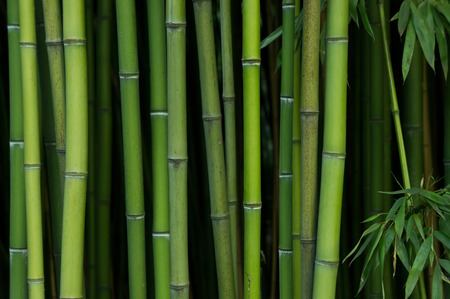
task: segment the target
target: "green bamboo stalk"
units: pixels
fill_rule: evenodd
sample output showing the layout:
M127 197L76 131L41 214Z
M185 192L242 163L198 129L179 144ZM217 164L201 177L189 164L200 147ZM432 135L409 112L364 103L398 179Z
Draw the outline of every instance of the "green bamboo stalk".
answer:
M87 186L88 146L88 99L86 47L85 30L85 18L84 1L63 0L63 27L65 62L66 94L66 157L64 198L61 277L60 298L83 298L83 262L85 211Z
M96 144L95 131L96 116L95 109L95 65L94 21L93 0L86 0L86 41L87 61L88 83L88 133L89 137L88 142L88 173L89 173L87 185L86 232L86 262L87 266L86 273L86 296L88 299L95 298L96 290L96 271L95 244L96 240L95 215L95 204L96 184L95 180L96 174L95 169L96 159L95 142Z
M295 4L294 0L283 0L282 4L283 16L282 55L281 78L280 109L280 136L279 167L279 241L278 245L279 261L279 290L280 298L292 298L293 275L292 252L293 248L292 235L292 133L293 127L292 123L293 113L293 78L294 48L294 30Z
M22 0L19 2L20 20L20 47L22 71L22 82L28 82L22 85L23 97L24 143L24 163L25 183L26 215L28 255L28 286L30 298L45 298L44 283L43 247L42 228L41 201L41 163L40 158L38 96L37 75L36 35L34 9L34 2L29 0Z
M110 243L111 199L111 180L112 158L112 119L111 86L110 72L111 58L112 21L113 5L112 1L109 0L97 1L97 9L96 62L96 119L95 126L96 146L97 154L95 158L96 178L95 211L96 215L95 219L96 239L95 252L96 270L96 298L104 298L106 299L111 297L111 247Z
M213 229L219 297L220 298L235 298L235 291L232 253L231 248L230 219L227 200L226 185L226 176L223 145L222 126L222 118L220 106L214 40L212 13L212 5L211 1L203 0L201 1L193 0L197 38L197 44L200 76L202 100L202 115L204 128L210 195L211 218Z
M186 21L185 0L169 0L166 6L167 64L168 134L168 149L170 228L170 276L171 298L189 298L188 238L187 229L187 147L186 124Z
M313 289L314 267L314 262L316 246L317 200L318 154L319 108L319 50L320 28L320 1L316 0L304 0L304 9L305 13L303 26L301 94L300 110L301 118L301 196L302 200L301 207L301 223L300 234L302 249L302 298L311 298Z
M234 277L235 293L235 297L238 298L238 250L237 213L237 201L238 197L237 192L236 132L235 111L235 91L234 84L232 40L231 0L220 0L220 12L221 40L223 88L222 97L224 110L225 128L225 152L226 174L226 179L228 202L228 207L230 216L231 244Z
M139 78L136 25L136 13L134 0L118 0L116 4L120 83L121 91L124 158L126 207L127 225L129 281L129 292L130 298L146 298L145 228L145 220L143 179L141 133L140 120L139 87Z
M25 210L25 203L24 156L24 130L22 93L21 62L19 46L20 38L19 9L19 1L8 0L7 5L9 72L10 122L10 243L9 247L10 261L10 279L9 298L14 299L27 298L27 289L26 285L27 269L27 242Z
M339 245L342 198L345 160L346 134L346 112L347 78L348 32L348 11L349 3L345 0L333 0L328 3L327 13L326 44L325 112L324 127L324 138L322 158L322 172L320 196L316 259L314 274L314 283L313 294L314 298L333 298L335 294L337 276L339 261Z
M300 94L301 90L300 71L300 50L298 49L294 54L294 67L293 108L293 114L292 149L292 181L294 182L292 186L292 230L293 256L292 260L293 264L293 274L292 278L293 282L293 298L301 298L301 246L300 237L301 219L300 215L301 207L301 184L297 183L301 180L301 148L300 105ZM295 16L298 16L300 12L300 0L295 0Z
M169 242L170 238L169 225L169 192L167 150L167 88L167 74L165 28L164 17L164 0L147 0L148 10L149 29L150 75L150 93L151 99L150 106L152 142L152 163L153 185L153 254L155 274L155 298L170 298L170 258L169 251L170 246Z
M405 141L406 156L410 177L412 187L420 187L420 183L423 176L423 151L422 106L423 98L422 100L423 55L419 43L416 41L411 62L410 70L404 84L403 103L403 119L402 123L405 134L404 143Z
M260 64L261 62L259 45L260 41L260 2L257 0L244 0L242 8L243 17L242 56L243 79L244 143L244 202L243 200L244 211L244 298L253 299L260 298L260 248L261 238L260 234L261 226L261 173L260 126Z
M384 184L384 120L384 106L383 91L384 93L383 83L384 67L382 63L383 58L382 45L382 37L380 25L380 18L377 9L377 0L371 0L368 4L368 14L374 37L370 42L370 74L369 125L370 142L371 146L370 155L370 196L369 211L370 215L378 214L384 211L383 194L379 193L383 190ZM382 290L381 283L382 275L378 266L375 270L370 282L370 296L382 298Z

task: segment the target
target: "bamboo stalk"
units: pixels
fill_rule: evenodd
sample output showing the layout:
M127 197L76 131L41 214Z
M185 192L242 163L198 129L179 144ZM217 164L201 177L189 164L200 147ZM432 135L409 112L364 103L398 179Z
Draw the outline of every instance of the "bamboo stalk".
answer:
M333 298L335 294L337 276L339 261L339 246L341 211L344 173L346 138L346 107L347 85L348 25L348 0L333 0L328 3L327 13L326 50L325 106L324 133L324 138L322 158L322 173L320 194L319 217L317 236L317 245L314 278L313 298Z
M95 216L96 242L95 248L96 272L96 298L110 298L112 290L110 275L111 271L111 246L110 242L111 200L111 181L112 159L112 115L111 92L111 80L110 76L112 27L113 2L109 0L97 1L97 8L96 63L96 118L95 126L96 146L97 154L95 158L96 189L95 200L96 204L95 208L96 218Z
M294 32L295 2L292 0L283 0L282 5L283 15L282 56L280 106L280 131L279 172L279 245L278 249L279 257L279 290L280 298L292 298L292 287L293 283L292 276L293 267L292 262L292 252L293 248L292 239L292 133L293 127L292 123L293 111L293 74L294 52Z
M261 61L259 44L260 40L260 2L256 0L244 0L242 8L243 17L242 56L243 80L244 142L244 202L243 200L244 211L244 298L253 299L260 298L260 249L261 237L260 233L261 227L261 173L260 126L260 65Z
M37 73L36 35L34 9L34 2L29 0L22 0L19 2L20 20L20 47L22 71L22 82L28 82L22 85L23 97L24 143L24 165L25 185L27 237L28 253L28 286L30 298L45 298L44 283L43 247L42 228L41 197L41 168L39 134L39 120Z
M150 93L151 97L150 108L152 140L153 201L153 247L155 275L155 298L170 298L170 268L169 241L170 237L169 226L169 198L167 148L167 77L166 50L164 15L164 1L160 0L158 1L151 0L147 1L148 7L149 23L150 81Z
M145 220L142 157L139 93L139 78L136 23L136 13L134 0L121 0L116 2L119 66L120 83L122 107L123 143L124 153L125 185L128 251L129 287L129 298L146 298L145 234Z
M235 298L235 291L232 253L231 249L230 219L227 200L226 185L226 176L223 145L222 126L222 117L220 108L218 84L215 53L212 14L212 5L211 1L197 1L193 0L197 37L199 66L202 98L202 114L204 128L210 195L211 217L213 229L219 297L220 298Z
M170 0L166 6L167 62L168 138L169 197L170 217L170 276L171 298L189 298L189 293L188 238L187 229L187 148L186 125L186 21L185 0Z
M63 0L63 28L65 60L66 94L66 160L63 218L61 278L60 298L83 298L83 260L86 193L87 183L88 133L88 112L87 71L86 51L84 1Z
M313 289L314 267L314 261L316 248L317 220L317 196L318 159L319 111L319 50L320 28L320 1L314 0L304 0L304 9L305 13L304 20L302 51L302 77L300 110L301 118L301 196L302 200L301 207L301 219L300 238L302 249L302 298L311 298Z
M228 206L230 217L230 226L231 246L233 265L235 292L235 297L239 299L238 292L238 239L239 235L237 231L237 203L238 199L237 190L236 133L235 110L235 95L233 67L232 34L231 5L231 0L220 0L220 13L222 64L223 88L222 97L224 110L225 128L225 144L226 182L227 188Z
M96 184L95 179L96 175L95 170L96 159L95 132L96 115L95 110L95 70L94 23L94 15L93 6L94 4L92 0L86 0L86 40L87 62L88 86L88 133L89 137L88 142L88 172L87 193L86 224L86 262L87 266L86 275L86 298L95 298L96 290L96 272L95 243L96 237L95 218L95 202Z
M301 180L301 137L300 114L300 96L301 84L300 77L301 73L300 64L300 48L294 54L294 60L293 105L293 114L292 149L292 222L292 229L293 255L292 259L293 265L293 274L292 278L293 284L293 298L301 298L301 251L300 232L301 224L301 184L297 183ZM300 0L295 0L295 16L298 16L300 12Z
M10 122L10 230L10 243L9 247L10 263L10 275L9 298L14 299L27 298L27 289L26 285L27 269L27 246L26 219L24 216L26 212L25 196L24 163L24 131L21 70L20 46L19 1L7 1L7 6L9 69Z

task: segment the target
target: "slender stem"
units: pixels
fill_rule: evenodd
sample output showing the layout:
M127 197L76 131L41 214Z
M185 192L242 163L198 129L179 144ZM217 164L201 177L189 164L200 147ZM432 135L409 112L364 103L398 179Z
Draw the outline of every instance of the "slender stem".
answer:
M167 81L166 48L164 14L164 0L150 0L146 2L148 6L149 23L150 81L150 91L151 99L150 106L152 141L153 207L153 247L155 274L155 298L170 298L170 288L169 221L169 194L168 177L167 144Z
M261 62L259 45L260 41L260 2L257 0L244 0L242 9L243 15L243 48L242 57L243 79L244 145L244 202L243 200L244 209L244 298L253 299L260 298L260 249L261 237L260 233L261 227L261 173L260 126L260 62Z
M293 256L292 260L293 264L293 274L292 278L293 282L293 298L300 298L302 286L301 281L301 243L300 239L301 221L301 184L298 183L301 179L301 136L300 113L300 92L301 88L300 73L300 48L294 54L294 61L293 104L293 119L292 123L293 127L292 136L292 181L297 183L293 183L292 188L292 230ZM295 16L300 15L300 0L295 0Z
M292 258L292 161L292 132L293 128L292 124L293 110L293 74L294 52L294 30L295 4L293 0L284 0L282 3L283 16L282 55L281 82L280 107L280 136L279 167L279 244L278 252L279 254L279 272L280 298L292 298L292 273L293 269Z
M96 265L96 298L111 298L111 277L110 279L111 267L110 225L111 219L111 181L112 159L112 115L110 65L111 65L111 51L113 2L110 0L97 1L97 21L96 25L97 29L96 42L96 98L96 120L95 124L96 148L97 154L95 158L96 192L95 196L96 202L95 211L96 215L95 219L96 239L95 255Z
M146 298L145 232L145 218L144 201L142 155L139 92L139 78L136 23L136 13L134 0L118 0L116 4L119 60L119 68L122 110L123 141L124 153L126 209L127 223L129 286L129 292L130 298Z
M83 298L83 262L85 213L87 182L88 150L88 105L87 70L85 28L84 1L78 0L63 0L63 29L65 55L66 87L66 161L63 218L61 277L60 298Z
M168 156L169 178L170 232L170 274L171 298L189 298L188 238L187 229L187 148L186 125L186 21L185 0L169 0L166 6L167 61L168 121Z
M302 197L301 210L300 241L302 245L302 297L308 298L312 298L314 271L314 262L316 247L316 232L318 197L317 189L318 167L318 153L319 117L319 50L320 28L320 1L316 0L304 0L304 9L305 13L304 20L302 50L302 64L300 108L301 120L301 199Z
M10 97L10 202L10 285L9 298L14 299L27 298L26 278L27 274L27 242L25 210L25 186L23 165L24 161L24 132L21 70L20 45L19 2L12 0L8 0L7 5L9 69Z
M235 110L235 92L234 83L232 41L231 0L220 0L220 14L222 57L223 90L222 95L224 111L225 127L225 149L226 177L228 204L230 217L231 241L231 246L233 262L235 293L235 297L238 298L238 250L237 213L237 203L238 199L237 190L236 133Z
M317 246L314 279L313 298L333 298L335 294L337 276L339 261L339 252L340 226L346 147L346 114L347 80L348 40L348 10L349 4L347 0L333 0L328 3L326 41L325 103L324 138L322 158L322 164L318 230L317 237Z
M24 162L25 184L27 237L28 251L28 286L30 298L44 298L45 294L44 289L43 241L42 234L41 193L41 163L40 156L39 123L38 93L37 74L36 31L35 27L34 2L29 0L19 0L20 20L20 46L22 73L22 82L28 82L22 85L23 97L24 143Z

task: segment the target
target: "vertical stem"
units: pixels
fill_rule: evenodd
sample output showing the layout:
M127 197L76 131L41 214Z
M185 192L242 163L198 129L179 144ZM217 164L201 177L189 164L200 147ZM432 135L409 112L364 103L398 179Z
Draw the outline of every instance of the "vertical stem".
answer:
M95 213L96 245L95 249L96 271L96 298L104 298L106 299L111 297L111 245L110 241L111 185L112 155L112 116L111 93L111 78L110 74L111 56L112 21L113 5L112 1L108 0L97 1L97 24L96 47L96 105L95 109L96 115L95 126L96 146L97 154L95 158L96 192L95 196L96 202Z
M318 153L319 117L319 50L320 28L320 1L316 0L304 0L304 10L305 12L304 21L302 51L301 100L300 104L301 124L301 167L303 171L301 173L301 215L300 238L302 253L302 298L311 298L313 289L314 267L314 262L316 247L317 199Z
M235 95L233 65L232 38L231 0L220 0L220 12L221 40L223 87L222 97L224 110L225 128L225 151L226 173L227 194L228 198L228 205L230 217L231 241L231 248L232 252L235 292L235 297L238 298L238 241L239 235L237 231L237 197L238 199L237 190L236 137L235 108Z
M24 130L22 92L21 63L19 44L20 40L19 7L19 1L10 0L7 2L9 67L10 125L10 234L10 287L9 298L14 299L27 298L26 278L27 274L27 248L25 193L24 168Z
M281 81L280 108L280 136L279 167L279 246L278 250L279 256L279 274L280 298L292 298L292 274L293 269L292 260L292 177L292 132L293 128L292 124L293 110L293 75L294 53L294 30L295 4L293 0L283 0L282 5L283 15L282 56Z
M189 298L188 242L187 225L187 145L186 122L186 21L185 0L169 0L166 6L167 61L168 75L167 79L168 119L168 151L169 185L170 227L170 274L171 298Z
M204 0L202 1L193 1L197 36L197 43L202 99L202 114L205 135L206 153L208 168L208 172L211 208L211 218L213 228L217 275L219 294L219 298L235 298L235 292L232 254L231 249L230 222L226 189L226 177L223 144L222 127L222 118L220 107L214 40L212 13L212 1Z
M96 271L95 244L96 240L95 225L95 195L96 191L95 176L96 176L95 169L96 160L95 141L95 113L95 69L94 24L94 15L93 0L86 0L86 40L87 62L88 86L88 133L89 137L88 144L88 172L87 193L86 224L86 251L87 249L86 258L87 269L86 272L86 296L88 299L95 298L96 290Z
M150 91L151 99L150 106L152 142L153 204L153 238L155 278L155 298L170 298L170 289L169 222L169 194L168 177L167 144L167 77L165 28L164 19L164 0L147 0L148 10L149 29L150 75Z
M146 276L145 253L145 221L143 179L140 112L139 95L139 75L138 62L135 0L117 0L116 4L120 82L122 109L123 140L124 152L125 186L128 248L129 290L129 298L146 298Z
M244 298L249 299L255 299L260 298L260 247L261 237L260 233L261 227L261 170L260 129L260 64L261 62L259 45L260 41L260 2L257 0L244 0L242 8L243 18L243 50L242 54L243 82L244 138L244 228Z
M301 87L300 72L300 48L294 54L294 59L293 98L293 119L292 123L293 127L292 136L292 207L292 230L293 256L292 260L293 264L293 298L301 298L301 244L300 240L301 218L301 184L297 183L301 180L301 137L300 114L300 91ZM300 15L300 0L295 0L295 16Z
M84 239L85 209L87 185L88 131L88 103L86 46L85 31L85 18L84 1L78 0L63 0L63 27L66 79L66 162L63 217L61 279L60 298L83 298L83 261Z
M34 2L29 0L19 0L20 22L20 48L22 72L22 82L27 82L27 84L22 84L23 100L24 142L24 163L25 185L26 211L27 238L28 250L28 286L30 298L44 298L44 276L43 253L42 223L41 204L41 168L39 134L39 115L38 100L37 67L36 38Z
M335 294L337 273L339 262L339 245L342 198L345 160L346 140L346 110L348 42L348 0L333 0L328 3L326 42L325 112L324 127L324 138L322 158L322 172L320 195L317 247L315 264L313 298L333 298Z

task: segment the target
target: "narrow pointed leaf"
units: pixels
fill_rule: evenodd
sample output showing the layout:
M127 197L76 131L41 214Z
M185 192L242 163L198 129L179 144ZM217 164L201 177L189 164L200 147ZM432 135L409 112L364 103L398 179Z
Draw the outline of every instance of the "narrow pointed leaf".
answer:
M356 5L357 5L357 0L350 0L349 3L349 12L351 17L358 27L359 27L358 17Z
M347 255L343 261L343 263L356 251L362 239L367 235L368 235L377 229L381 226L381 223L373 223L368 229L364 231L358 242L351 252Z
M393 205L388 213L387 217L386 215L386 220L394 220L395 218L395 214L399 208L402 203L402 198L398 199L397 199L395 203Z
M442 299L443 297L443 291L441 275L441 270L439 264L436 264L435 267L433 275L432 284L432 299Z
M411 266L409 262L408 255L404 242L400 239L397 239L397 243L396 241L397 246L396 249L398 257L399 257L407 271L409 271L411 270Z
M409 297L413 291L417 283L419 277L425 266L431 248L432 242L432 235L430 235L422 244L417 254L410 272L409 273L408 278L406 284L405 298Z
M261 41L260 49L261 47L261 49L266 47L267 46L279 37L281 36L282 32L282 28L281 26L279 27L271 33L265 38Z
M374 232L370 234L366 239L356 254L355 254L350 263L350 265L363 253L366 248L370 243L375 236L377 234Z
M360 13L361 19L362 17L363 24L368 34L373 38L374 38L373 30L372 30L368 16L366 10L365 4L365 0L361 0L358 5L358 9Z
M406 34L405 42L403 51L402 62L402 70L403 80L405 81L410 69L411 62L414 51L415 42L416 40L416 36L413 25L411 19L408 24L408 28Z
M445 198L438 194L437 193L426 190L422 190L422 191L420 194L421 196L426 198L438 204L443 205L447 205L449 204Z
M361 275L359 288L357 293L359 294L360 292L363 288L366 283L368 278L374 267L375 261L373 261L364 267Z
M385 213L381 213L373 215L366 219L367 220L362 221L362 223L366 223L370 222L374 220L380 216L387 214Z
M423 190L420 188L410 188L408 189L403 189L395 191L380 191L380 193L385 194L395 195L404 194L409 194L411 195L418 194Z
M439 263L444 269L449 275L450 273L450 261L445 259L439 259Z
M422 49L427 61L434 71L434 48L435 42L434 33L430 32L425 20L425 18L418 10L413 2L411 2L411 9L413 22L415 30L422 48Z
M401 4L400 9L398 15L398 29L400 36L402 36L409 22L410 8L410 0L406 0Z
M414 230L412 230L411 235L411 241L417 250L419 249L420 245L420 243L416 233Z
M413 218L417 228L423 240L425 240L425 236L421 221L417 214L413 214Z
M434 2L433 4L437 9L437 10L441 12L441 13L446 19L449 24L450 22L450 4L448 3L444 3Z
M450 250L450 237L447 235L439 231L434 231L434 236L445 246L447 251Z
M413 227L414 221L413 217L409 217L408 220L406 227L406 240L407 242L410 238Z
M405 212L406 198L403 198L402 203L400 207L399 211L395 218L395 230L398 237L401 238L403 232L405 219Z

